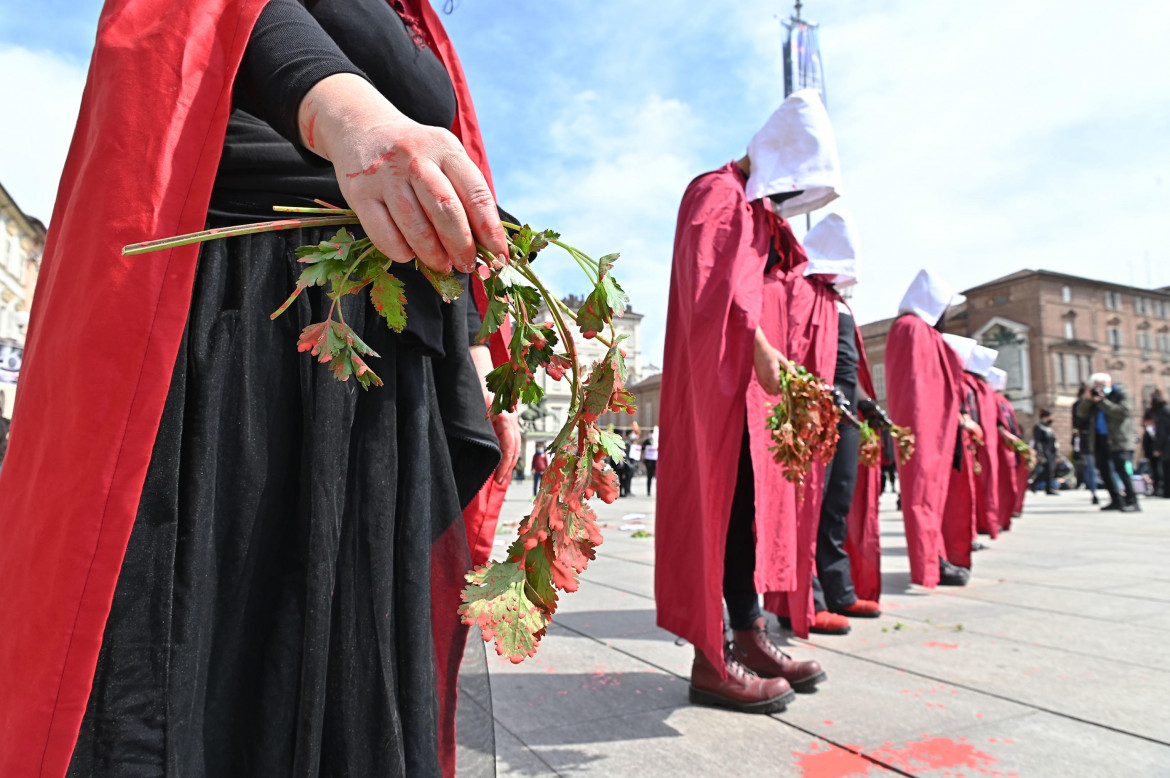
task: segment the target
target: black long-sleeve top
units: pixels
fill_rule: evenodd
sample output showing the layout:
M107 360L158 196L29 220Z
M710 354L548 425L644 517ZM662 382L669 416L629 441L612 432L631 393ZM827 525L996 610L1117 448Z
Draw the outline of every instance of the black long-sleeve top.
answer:
M209 209L209 218L237 223L273 219L272 205L312 205L315 199L346 206L332 165L302 145L298 116L301 101L313 86L328 76L348 72L364 77L403 114L420 124L448 128L453 124L458 103L450 77L436 53L418 43L408 25L386 0L270 0L256 20L234 84L233 105ZM441 302L425 278L410 264L396 264L391 271L405 284L408 323L403 336L409 344L435 356L443 353ZM481 320L473 302L462 303L470 338L478 332ZM460 280L468 288L465 273Z

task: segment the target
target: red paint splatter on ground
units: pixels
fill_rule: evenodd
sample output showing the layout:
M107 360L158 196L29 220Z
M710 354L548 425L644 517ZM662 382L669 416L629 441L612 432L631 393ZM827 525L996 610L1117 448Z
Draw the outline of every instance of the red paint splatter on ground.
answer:
M875 765L858 754L833 746L830 750L815 754L794 753L803 778L845 778L870 775L870 771Z
M792 752L801 770L801 778L852 778L870 775L882 769L867 757L912 775L933 771L941 771L956 778L965 778L965 772L950 772L956 768L971 768L982 774L993 774L987 767L998 762L996 758L967 744L957 742L949 738L924 735L920 741L906 743L897 749L888 741L880 748L865 753L857 746L847 745L843 748L832 746L822 751L819 743L810 743L809 750L817 753Z
M924 646L933 648L937 648L945 650L953 650L959 648L959 644L942 643L935 641L932 641L923 643Z
M831 720L824 720L823 723L826 726L833 726L835 722Z

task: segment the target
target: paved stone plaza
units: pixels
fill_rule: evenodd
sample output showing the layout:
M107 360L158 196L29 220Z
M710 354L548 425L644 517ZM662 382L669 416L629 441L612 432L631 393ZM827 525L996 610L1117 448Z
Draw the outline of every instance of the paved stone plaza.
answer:
M652 537L634 537L632 514L644 514L645 532L655 531L654 501L638 496L599 506L606 539L577 593L566 596L537 657L514 667L489 650L499 776L591 775L620 776L801 776L805 778L894 775L967 776L1170 776L1170 566L1170 500L1146 498L1141 514L1100 513L1082 492L1031 496L1016 527L977 554L969 587L931 591L910 584L901 518L890 495L882 496L883 618L854 621L850 636L781 637L794 657L819 659L830 677L813 695L800 695L783 714L754 716L692 706L686 701L692 649L655 625ZM530 482L512 488L504 519L521 517ZM497 552L514 532L514 523L501 533Z

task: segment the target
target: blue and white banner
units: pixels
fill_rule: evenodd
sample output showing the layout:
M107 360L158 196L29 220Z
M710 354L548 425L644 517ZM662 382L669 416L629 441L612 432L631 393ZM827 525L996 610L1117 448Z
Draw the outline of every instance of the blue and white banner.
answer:
M817 91L823 103L827 106L823 66L819 48L818 25L792 18L788 18L782 22L788 32L783 47L785 89L784 93L785 97L801 89L809 88Z

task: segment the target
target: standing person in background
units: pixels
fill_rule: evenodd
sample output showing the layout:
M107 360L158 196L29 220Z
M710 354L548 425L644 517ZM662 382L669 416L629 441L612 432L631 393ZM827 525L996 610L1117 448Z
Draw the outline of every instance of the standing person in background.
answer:
M878 518L878 470L858 464L859 427L843 417L838 423L839 439L833 458L827 463L814 462L806 477L804 498L796 506L797 538L796 586L786 592L767 593L764 607L791 624L795 636L803 638L809 633L844 634L851 630L848 619L880 617L880 532ZM839 406L878 429L888 425L886 415L871 398L874 390L859 328L840 291L857 284L859 260L855 232L848 213L829 213L806 234L803 242L805 254L796 265L783 265L787 315L787 357L836 389Z
M653 436L645 440L642 445L642 457L646 470L646 476L647 496L652 496L652 487L656 472L658 455L658 451Z
M1110 496L1110 503L1102 507L1102 511L1140 511L1132 480L1132 461L1135 433L1128 397L1120 384L1113 386L1111 376L1103 372L1090 376L1089 402L1078 409L1078 413L1089 420L1090 445L1095 454L1101 473ZM1118 487L1118 479L1125 494L1124 500Z
M1007 375L1005 371L999 368L992 367L987 378L988 382L995 394L998 412L1000 473L999 484L999 522L1002 529L1010 529L1012 518L1018 515L1015 508L1019 501L1019 489L1026 489L1027 479L1027 470L1025 458L1016 453L1015 447L1022 439L1023 432L1019 425L1012 404L1003 393L1006 387Z
M940 584L963 586L969 579L969 571L948 557L943 535L943 520L955 457L962 457L965 449L958 442L961 433L963 396L962 359L948 346L941 333L946 308L962 300L944 280L925 268L914 279L899 305L897 318L888 334L885 361L889 414L895 424L909 427L917 439L914 453L899 470L901 485L900 495L913 583L932 588ZM968 533L965 556L960 548L953 548L956 558L970 557L971 538Z
M531 466L533 486L533 496L536 496L544 473L548 467L548 458L543 443L537 443L534 455L531 462Z
M1077 399L1072 407L1073 448L1079 475L1091 494L1091 504L1098 505L1099 501L1096 492L1099 484L1096 458L1091 445L1089 427L1091 423L1088 412L1081 414L1082 407L1091 404L1088 396L1090 388L1083 382L1078 389Z
M1162 493L1163 485L1163 470L1160 451L1156 443L1156 429L1154 421L1154 409L1151 399L1151 406L1143 416L1143 428L1141 444L1144 458L1146 462L1152 482L1151 495L1157 495Z
M1052 413L1047 409L1041 409L1038 422L1034 425L1033 434L1034 445L1039 459L1038 470L1044 480L1046 494L1052 495L1058 494L1055 486L1055 467L1057 455L1057 445L1055 433L1051 426L1052 420Z
M1160 389L1155 390L1151 398L1151 409L1154 426L1154 441L1155 449L1158 453L1162 471L1161 475L1162 497L1170 497L1170 407Z

